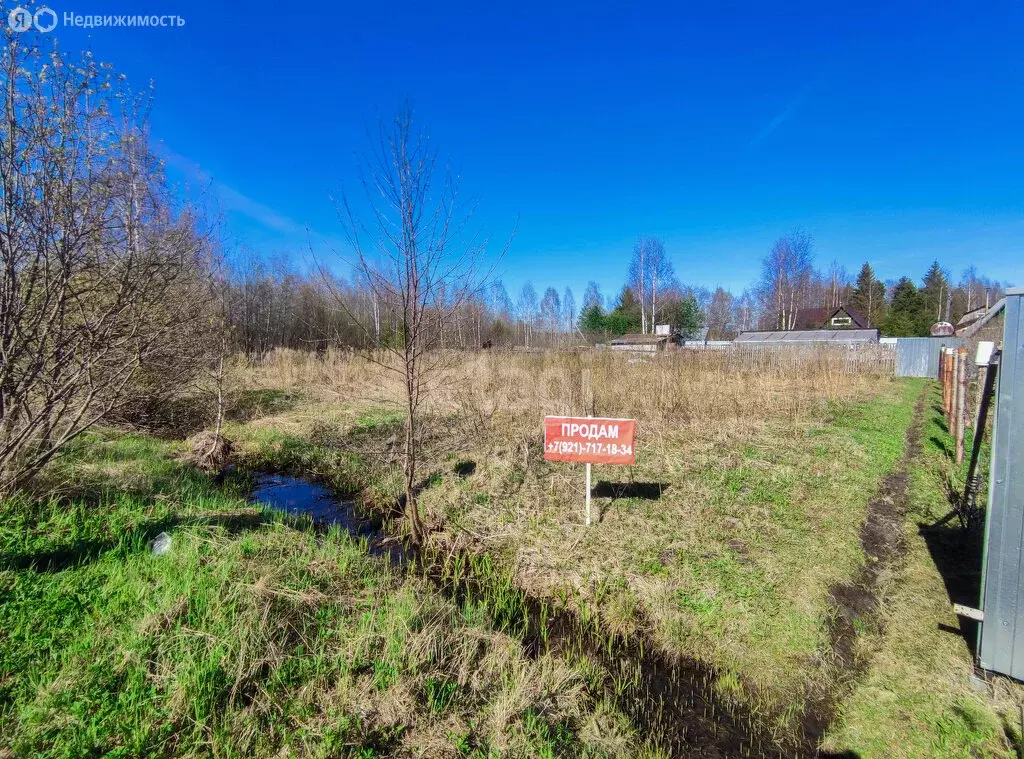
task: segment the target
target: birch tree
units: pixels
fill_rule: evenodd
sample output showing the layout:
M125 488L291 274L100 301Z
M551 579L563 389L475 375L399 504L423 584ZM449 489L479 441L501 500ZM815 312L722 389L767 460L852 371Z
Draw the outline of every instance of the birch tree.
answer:
M439 349L441 336L460 310L484 285L477 267L485 245L466 233L467 212L460 206L457 181L438 165L438 158L426 135L416 127L410 106L403 106L389 124L381 124L372 152L364 161L362 185L368 210L360 216L348 197L343 195L341 218L360 278L378 301L396 304L399 319L397 339L385 349L384 355L369 354L384 370L396 373L401 378L405 421L401 456L403 469L404 507L412 542L420 544L426 535L417 500L417 479L420 462L423 406L434 379L445 365L446 355Z
M813 283L813 241L810 235L799 229L777 239L766 257L762 260L762 273L758 289L766 319L770 316L773 328L781 330L791 330L795 328L797 310L805 304L806 297Z
M661 295L676 285L674 272L670 261L666 255L663 242L659 238L641 235L634 245L627 282L640 305L641 317L641 331L645 333L654 331Z

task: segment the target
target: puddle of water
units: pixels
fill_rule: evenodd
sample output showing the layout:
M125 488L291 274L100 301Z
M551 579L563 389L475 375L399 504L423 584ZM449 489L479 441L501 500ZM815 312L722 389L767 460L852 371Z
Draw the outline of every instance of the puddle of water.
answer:
M255 504L281 511L294 516L307 516L319 527L337 526L355 537L368 539L370 553L377 556L388 556L394 562L400 563L405 557L404 547L392 541L384 541L385 536L378 525L360 516L353 501L337 498L328 488L303 479L272 473L256 473L255 485L250 495L250 501Z

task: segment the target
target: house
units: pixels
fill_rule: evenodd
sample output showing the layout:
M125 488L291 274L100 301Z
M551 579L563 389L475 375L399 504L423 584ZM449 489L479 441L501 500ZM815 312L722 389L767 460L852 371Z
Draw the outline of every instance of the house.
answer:
M847 306L840 306L829 308L812 308L796 310L794 330L808 330L863 329L870 329L869 325L866 319L857 311Z
M985 316L985 315L989 310L987 306L981 306L965 313L956 323L956 328L957 332L964 330L979 319Z
M626 351L646 353L650 353L663 351L670 346L676 346L676 340L674 335L666 334L626 334L608 341L608 347L617 351Z

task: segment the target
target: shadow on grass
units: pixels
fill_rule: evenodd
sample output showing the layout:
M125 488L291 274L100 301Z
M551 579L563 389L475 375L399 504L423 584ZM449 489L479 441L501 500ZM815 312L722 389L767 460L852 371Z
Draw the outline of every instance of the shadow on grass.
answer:
M243 422L269 415L294 410L303 398L302 394L297 392L275 389L251 389L241 391L232 399L233 403L227 414L230 420Z
M953 459L954 453L945 440L936 435L931 435L929 440L933 446L951 460Z
M943 580L951 604L960 604L973 608L979 608L982 547L981 531L964 529L956 525L942 524L919 524L919 534L923 537L933 561ZM976 646L977 622L961 616L958 628L940 624L940 629L963 636L973 656Z
M616 483L605 481L599 481L592 489L591 493L593 497L617 499L622 498L633 498L649 500L659 500L663 492L670 487L667 483L648 482Z
M933 423L945 433L951 432L945 418L945 410L941 403L936 403L932 405L932 409L938 418L934 419Z
M55 549L41 552L0 554L0 569L13 570L33 570L39 572L58 572L94 561L109 552L119 548L148 543L159 534L181 526L214 525L224 528L229 534L234 535L269 522L269 517L261 513L231 513L181 517L173 516L144 523L117 538L99 539L80 539Z
M1014 755L1020 759L1024 759L1024 716L1020 717L1020 721L1017 725L1013 724L1008 714L1003 714L1000 718L1001 726L1008 745L1013 747Z
M475 461L465 460L457 463L454 469L455 474L459 477L463 479L467 478L476 472L477 466Z

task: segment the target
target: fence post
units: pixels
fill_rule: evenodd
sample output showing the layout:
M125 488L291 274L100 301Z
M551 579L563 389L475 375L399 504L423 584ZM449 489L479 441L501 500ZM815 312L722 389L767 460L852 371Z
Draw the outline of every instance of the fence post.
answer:
M942 385L942 393L943 411L948 424L950 407L949 398L949 385L948 380L949 356L946 348L942 346L940 354L940 381Z
M943 365L943 376L942 374L943 390L944 413L948 426L951 420L951 385L950 381L952 358L947 348L942 347Z
M957 416L956 412L957 402L957 394L958 356L955 352L951 351L950 355L949 390L949 396L950 400L947 418L949 432L953 439L954 455L955 460L955 454L956 442L958 435L957 428Z
M977 373L975 401L973 416L973 428L975 436L979 435L978 428L980 427L981 409L981 405L988 369L987 364L977 366Z
M955 426L956 430L955 451L955 462L958 466L963 463L965 450L965 430L967 419L967 399L968 349L960 346L957 350L957 375L956 406L955 413L956 417Z
M953 417L956 387L955 383L956 371L956 354L953 348L946 348L947 354L947 375L948 397L947 420L950 431L952 431L953 425Z

